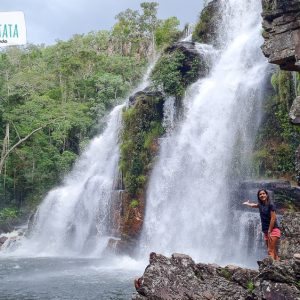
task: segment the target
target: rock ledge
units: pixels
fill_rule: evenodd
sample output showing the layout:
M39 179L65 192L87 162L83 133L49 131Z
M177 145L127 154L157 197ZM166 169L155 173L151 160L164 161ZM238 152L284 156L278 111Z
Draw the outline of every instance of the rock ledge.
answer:
M268 299L273 300L280 299L293 300L300 299L299 281L300 277L300 254L295 254L292 259L276 262L269 257L260 262L258 271L230 265L225 267L221 267L215 264L204 264L200 263L196 264L189 256L182 254L173 254L171 258L155 253L150 253L150 263L147 267L142 277L138 279L135 284L137 293L133 295L132 299L139 300L164 300L179 299L184 300L199 299L254 299Z

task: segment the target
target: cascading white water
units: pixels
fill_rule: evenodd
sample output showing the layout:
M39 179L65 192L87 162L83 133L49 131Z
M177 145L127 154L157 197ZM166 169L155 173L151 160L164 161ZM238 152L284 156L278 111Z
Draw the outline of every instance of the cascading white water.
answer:
M95 256L99 257L107 245L108 240L114 231L111 211L114 198L118 192L114 190L118 175L119 147L119 133L121 126L121 115L122 109L127 102L114 108L109 115L106 128L102 134L92 140L86 150L79 158L72 171L65 179L62 185L50 191L39 207L34 222L32 231L29 237L18 239L18 243L6 249L8 253L13 251L13 255L30 256ZM158 57L149 66L141 82L133 92L142 90L149 85L149 76Z
M30 238L23 240L21 245L17 250L16 254L41 255L80 255L95 252L101 253L102 248L106 247L106 243L109 233L109 215L111 196L114 182L117 172L117 166L119 157L118 136L121 112L123 104L115 108L109 116L107 127L103 134L94 139L80 158L76 164L72 172L66 178L63 185L50 191L40 206L37 213L33 230ZM103 243L100 239L104 239Z
M261 2L257 0L221 0L221 12L224 17L221 22L219 36L222 46L221 52L208 77L197 82L184 99L185 117L172 134L167 135L161 144L159 159L154 167L148 187L146 212L141 240L142 252L154 251L168 255L174 252L188 253L196 260L215 262L224 262L225 251L233 254L229 259L234 260L234 248L243 241L237 236L235 245L228 236L235 233L228 232L229 224L233 221L230 195L232 182L245 173L253 145L253 137L258 125L259 115L259 104L262 100L263 85L267 63L261 52ZM237 227L242 230L245 223L235 219Z

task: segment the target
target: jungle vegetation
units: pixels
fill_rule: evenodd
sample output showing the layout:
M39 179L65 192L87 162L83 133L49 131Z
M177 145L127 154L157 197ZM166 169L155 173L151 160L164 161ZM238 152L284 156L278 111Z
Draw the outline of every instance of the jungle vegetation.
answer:
M128 9L116 15L116 22L112 29L96 31L83 35L74 35L69 41L59 41L50 46L29 44L25 47L9 47L0 52L0 145L1 149L0 170L0 222L4 222L6 217L10 219L17 216L20 210L30 210L39 203L47 191L60 182L91 138L101 131L104 117L114 106L127 96L132 88L138 84L148 62L153 56L155 51L160 51L178 38L181 34L178 28L179 21L175 16L165 20L157 19L158 2L146 2L141 4L140 11Z

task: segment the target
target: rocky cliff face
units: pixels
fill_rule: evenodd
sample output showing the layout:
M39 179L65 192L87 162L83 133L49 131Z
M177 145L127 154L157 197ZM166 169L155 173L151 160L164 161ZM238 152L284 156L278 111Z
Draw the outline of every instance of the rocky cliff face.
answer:
M283 218L281 222L282 229L284 236L284 237L281 242L280 249L280 256L283 258L292 258L295 253L300 253L300 213L298 212L296 213L286 213Z
M129 98L129 104L127 109L123 113L123 127L120 139L121 156L119 164L120 172L119 180L116 184L115 198L113 202L111 214L112 232L119 239L110 239L107 247L117 253L133 254L143 223L145 210L145 197L148 179L156 156L159 148L159 138L164 134L165 130L163 126L163 109L165 100L171 96L176 98L176 104L179 108L183 93L187 87L189 85L207 74L207 65L202 57L195 48L195 44L190 42L178 42L166 49L161 58L156 65L152 74L152 78L155 85L147 87L145 90L137 92ZM173 94L174 90L178 92Z
M300 65L299 61L300 57L300 2L297 0L262 0L263 8L263 27L264 31L263 34L265 41L262 48L265 55L269 60L270 63L279 65L281 69L292 71L300 71Z
M300 72L300 2L297 0L262 0L263 10L262 16L263 16L263 30L264 43L262 47L263 53L268 59L270 63L279 65L282 70ZM290 108L289 117L290 122L295 125L300 125L300 98L297 96ZM295 160L296 166L296 175L298 184L300 184L300 171L299 148L298 149Z

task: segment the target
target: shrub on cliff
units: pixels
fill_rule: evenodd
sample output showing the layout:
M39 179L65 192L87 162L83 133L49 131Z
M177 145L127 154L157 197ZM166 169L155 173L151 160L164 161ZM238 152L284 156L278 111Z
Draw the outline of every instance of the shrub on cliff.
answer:
M140 92L133 96L135 102L133 106L123 112L123 126L121 138L121 153L120 166L124 179L125 188L129 193L131 198L138 198L138 195L144 188L149 169L149 165L152 161L153 157L153 152L155 145L156 139L163 134L164 130L162 126L163 110L163 99L161 93L148 93Z
M182 97L187 86L198 79L201 67L204 65L200 58L197 54L186 53L183 48L178 47L178 48L168 48L157 63L152 73L151 78L155 87L169 95L178 97Z
M256 149L254 153L255 171L258 176L281 177L285 177L289 179L295 179L295 152L300 140L300 128L290 123L288 114L294 98L297 91L295 85L299 85L299 78L293 78L292 72L278 71L272 75L271 81L273 88L273 93L266 102L264 109L265 110L265 114L257 139Z

